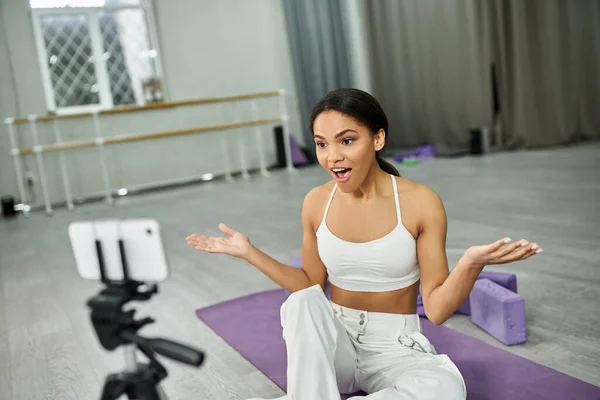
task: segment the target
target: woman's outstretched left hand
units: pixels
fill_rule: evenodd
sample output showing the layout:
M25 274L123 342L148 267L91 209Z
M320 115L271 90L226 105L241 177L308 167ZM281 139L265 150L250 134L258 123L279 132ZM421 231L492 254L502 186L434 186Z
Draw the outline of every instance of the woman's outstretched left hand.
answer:
M491 244L487 245L471 246L465 253L463 257L473 265L477 267L482 268L487 265L505 264L526 259L544 250L535 242L532 243L524 239L511 243L510 238L503 238Z

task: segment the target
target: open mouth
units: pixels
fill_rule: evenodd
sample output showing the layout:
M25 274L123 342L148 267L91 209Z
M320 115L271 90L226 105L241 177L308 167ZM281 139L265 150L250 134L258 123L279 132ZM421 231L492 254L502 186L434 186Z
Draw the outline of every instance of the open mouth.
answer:
M350 168L333 168L332 171L338 181L343 181L347 180L350 176L352 169Z

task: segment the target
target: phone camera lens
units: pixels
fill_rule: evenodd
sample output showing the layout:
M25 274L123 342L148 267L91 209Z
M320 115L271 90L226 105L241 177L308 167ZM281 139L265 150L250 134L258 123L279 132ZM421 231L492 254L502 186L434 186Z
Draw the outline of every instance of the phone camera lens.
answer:
M149 227L147 230L146 228L146 233L149 235L153 234L152 233L152 231Z

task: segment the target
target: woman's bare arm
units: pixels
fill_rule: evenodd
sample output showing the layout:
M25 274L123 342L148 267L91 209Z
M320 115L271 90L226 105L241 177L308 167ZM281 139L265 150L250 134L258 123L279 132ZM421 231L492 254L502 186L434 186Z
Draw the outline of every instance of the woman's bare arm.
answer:
M211 237L200 234L194 234L187 237L188 243L197 249L212 253L219 253L231 255L244 260L257 268L278 285L292 292L300 290L318 284L324 287L326 279L326 270L318 255L317 249L314 220L319 206L319 196L316 188L305 196L302 211L302 227L303 231L302 254L302 269L293 267L280 262L262 251L253 245L247 236L223 224L219 226L220 230L230 237Z
M302 212L302 228L303 232L302 247L302 269L295 268L278 262L255 247L251 245L246 261L255 266L277 284L292 292L304 289L317 284L324 288L327 276L325 267L322 262L318 254L317 248L316 231L316 224L319 207L319 188L315 188L306 195L303 203Z
M526 259L541 251L537 243L530 243L524 239L510 244L510 239L504 238L488 245L470 247L461 258L450 273L445 250L446 243L447 223L445 210L441 201L437 194L428 188L422 188L420 195L420 205L423 212L421 218L420 231L417 241L417 250L421 274L421 291L425 312L429 320L435 324L440 324L446 321L466 300L483 268L487 265L508 263Z

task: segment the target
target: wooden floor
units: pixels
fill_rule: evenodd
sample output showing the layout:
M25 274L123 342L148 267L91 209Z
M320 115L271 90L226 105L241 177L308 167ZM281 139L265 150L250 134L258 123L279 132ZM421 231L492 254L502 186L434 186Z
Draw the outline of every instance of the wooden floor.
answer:
M276 286L251 266L224 256L203 254L187 247L185 237L192 232L216 232L217 223L224 222L248 234L257 246L282 261L299 252L301 243L300 210L304 193L327 178L323 171L313 166L294 175L281 171L268 178L254 177L248 182L215 182L179 189L123 198L114 209L100 203L82 206L72 213L60 208L51 219L39 211L28 219L0 220L0 400L97 399L106 375L123 367L122 353L107 353L98 346L84 302L100 288L97 283L83 280L77 274L67 236L68 222L83 219L111 217L153 217L161 222L172 273L150 304L137 304L139 316L151 315L157 322L142 331L148 335L160 335L200 347L208 352L207 364L198 370L165 360L170 375L163 386L170 399L244 399L250 397L275 398L282 392L193 315L196 308L270 288ZM488 268L517 273L519 292L526 298L528 342L505 349L596 385L600 385L600 144L565 149L497 154L480 158L440 159L401 169L402 175L433 187L444 200L449 219L448 256L452 266L470 245L488 243L504 236L539 241L546 251L522 263ZM505 347L472 324L466 316L453 316L446 325L500 347Z

